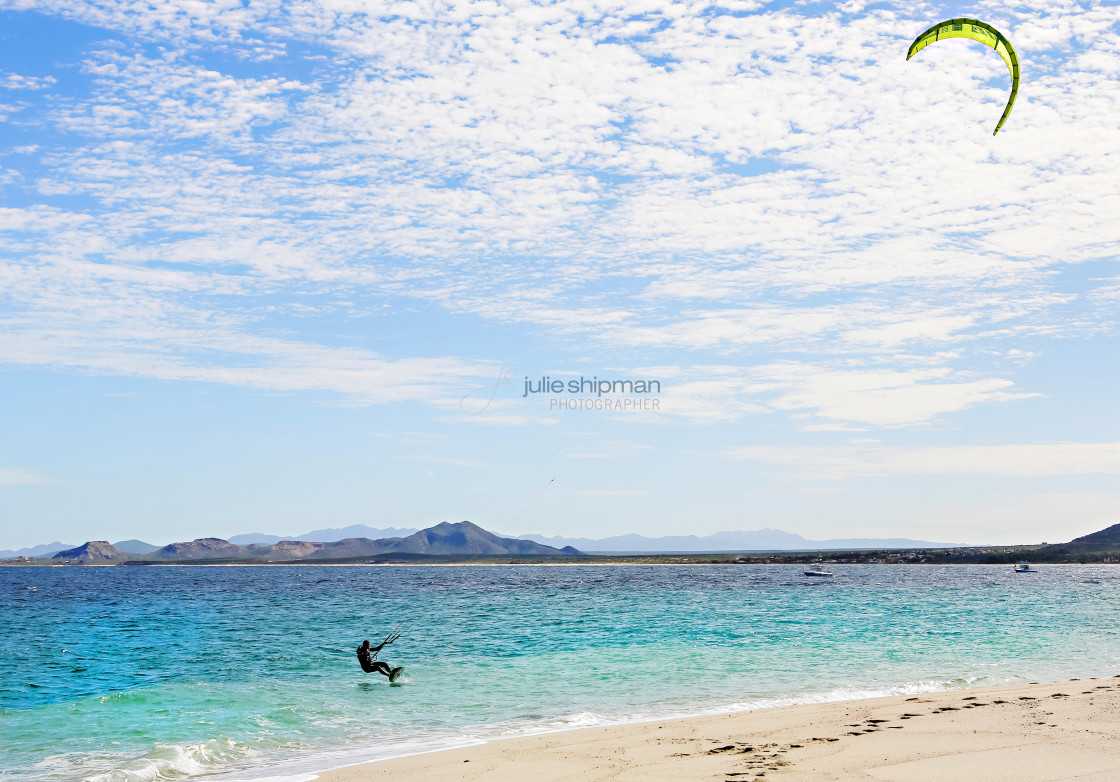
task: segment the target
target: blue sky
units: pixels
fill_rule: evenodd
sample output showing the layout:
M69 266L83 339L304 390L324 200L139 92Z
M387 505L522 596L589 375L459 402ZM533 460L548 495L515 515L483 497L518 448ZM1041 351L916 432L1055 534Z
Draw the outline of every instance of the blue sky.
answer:
M1120 521L1120 419L1116 407L1120 220L1120 7L1098 3L888 3L388 2L29 2L0 0L0 390L0 547L138 537L155 543L256 531L293 535L330 525L417 526L466 518L503 533L660 535L778 527L811 537L898 536L977 543L1064 540ZM522 396L524 376L658 379L657 411L551 410L548 395ZM1005 32L1020 52L1023 86L1003 132L992 137L1011 81L997 53L972 41L942 41L906 62L907 44L933 22L957 15L981 17Z

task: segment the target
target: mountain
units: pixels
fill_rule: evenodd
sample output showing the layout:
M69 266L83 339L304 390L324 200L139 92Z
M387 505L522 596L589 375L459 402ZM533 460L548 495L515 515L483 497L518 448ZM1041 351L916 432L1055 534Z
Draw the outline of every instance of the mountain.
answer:
M1120 557L1120 524L1116 524L1102 530L1076 538L1067 543L1044 545L1031 555L1035 561L1060 561L1064 562L1075 561L1087 562L1094 561L1114 561Z
M353 525L343 528L331 528L312 531L299 536L295 540L329 542L339 541L350 538L368 538L374 540L411 535L419 531L415 528L375 528L362 525Z
M265 546L251 545L247 547L247 556L268 561L313 560L335 560L375 556L386 553L390 550L385 540L371 540L367 538L351 538L343 540L323 542L288 540Z
M119 551L135 554L147 554L155 551L161 547L135 539L131 539L111 544Z
M785 551L808 550L946 548L962 545L898 538L875 539L869 538L811 540L794 533L769 528L752 531L724 531L705 536L670 536L651 538L636 534L630 534L599 539L552 537L536 535L521 535L521 539L531 540L556 547L571 546L585 552L632 552L636 553L667 552L762 551Z
M529 540L499 537L468 521L453 524L445 522L403 538L391 538L380 542L388 545L391 552L437 555L488 555L545 556L564 554L579 554L577 550L562 551L560 547L554 547Z
M1066 544L1067 547L1073 547L1095 549L1115 549L1120 548L1120 523L1104 529L1075 539Z
M265 546L286 541L334 542L352 538L367 538L373 540L395 537L403 537L417 532L416 528L375 528L362 525L352 525L344 528L331 528L313 531L292 537L285 537L258 532L235 535L228 539L230 543L246 546L253 545Z
M17 550L0 550L0 559L13 558L19 556L23 556L35 558L48 558L53 556L60 551L74 548L76 544L65 544L57 541L52 543L38 545Z
M186 560L209 559L244 558L251 555L250 550L246 548L221 539L213 538L202 538L189 542L173 543L152 552L151 557L162 560Z
M285 540L267 545L251 544L245 546L217 538L205 538L165 546L141 558L174 561L216 559L246 559L274 561L321 560L356 558L396 554L458 556L547 556L580 555L579 551L569 548L563 550L531 541L500 537L464 520L456 524L446 523L402 537L393 537L374 540L367 538L347 538L335 541L315 541Z
M254 532L232 536L227 541L231 543L244 546L255 545L267 546L285 540L291 540L294 538L286 538L274 535Z
M120 561L128 559L130 555L117 549L107 541L90 541L77 547L56 553L52 558L81 562L101 562Z
M303 559L313 556L323 549L326 544L313 542L286 540L269 545L261 545L253 544L248 546L249 556L271 560Z

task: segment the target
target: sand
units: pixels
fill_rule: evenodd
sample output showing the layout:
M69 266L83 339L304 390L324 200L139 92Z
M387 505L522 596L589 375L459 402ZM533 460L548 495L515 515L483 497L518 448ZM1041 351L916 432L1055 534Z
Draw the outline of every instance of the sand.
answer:
M1120 677L1109 678L967 690L808 705L760 711L584 729L494 741L482 745L366 764L319 774L321 782L364 782L368 780L472 780L491 782L615 780L633 782L705 780L862 780L918 782L1004 780L1078 780L1082 782L1120 781Z

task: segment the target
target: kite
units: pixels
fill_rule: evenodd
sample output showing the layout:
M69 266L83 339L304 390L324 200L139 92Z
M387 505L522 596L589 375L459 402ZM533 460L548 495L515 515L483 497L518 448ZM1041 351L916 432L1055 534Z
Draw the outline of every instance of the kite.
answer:
M1015 102L1020 79L1020 70L1017 54L1009 40L992 26L980 20L969 18L953 18L936 24L919 35L910 46L907 55L907 60L933 42L946 38L963 37L978 41L991 47L1002 57L1010 72L1012 80L1010 97L992 135L997 134L1003 126Z

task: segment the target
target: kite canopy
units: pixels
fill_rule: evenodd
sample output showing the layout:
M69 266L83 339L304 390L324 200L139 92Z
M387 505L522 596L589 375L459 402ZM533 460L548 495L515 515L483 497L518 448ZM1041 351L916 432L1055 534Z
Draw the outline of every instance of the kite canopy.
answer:
M1006 37L992 26L977 19L965 18L955 18L937 23L918 36L910 46L907 55L907 60L930 44L941 39L962 37L978 41L996 50L1007 65L1012 78L1011 92L1005 108L993 134L997 134L1002 127L1014 104L1019 86L1020 72L1018 58L1014 48Z

